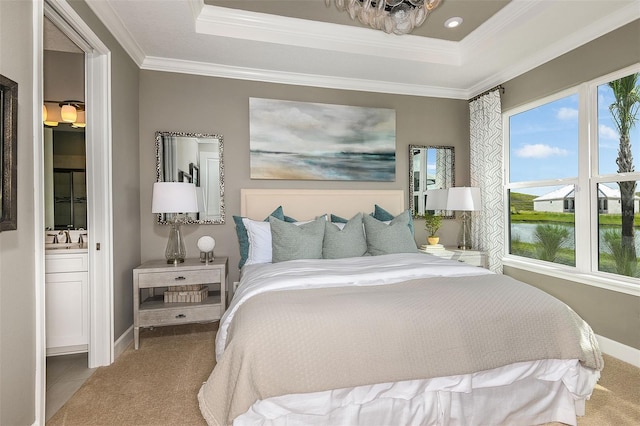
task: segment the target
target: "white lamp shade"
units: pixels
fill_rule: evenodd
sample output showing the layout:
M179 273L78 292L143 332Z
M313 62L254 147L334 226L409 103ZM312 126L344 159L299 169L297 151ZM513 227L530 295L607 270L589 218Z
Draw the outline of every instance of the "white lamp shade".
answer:
M480 210L481 206L480 188L474 187L453 187L448 189L446 210L463 211L473 211Z
M85 128L86 126L86 118L85 111L82 111L78 110L77 113L76 121L72 123L72 127L77 128Z
M193 183L171 182L156 182L153 187L152 208L152 213L189 213L198 212L198 205L197 201L196 188Z
M66 122L71 123L75 122L77 118L77 112L75 106L68 104L66 104L61 106L61 115L62 121Z
M425 210L447 210L447 203L448 193L447 189L435 189L433 190L426 190L426 199Z

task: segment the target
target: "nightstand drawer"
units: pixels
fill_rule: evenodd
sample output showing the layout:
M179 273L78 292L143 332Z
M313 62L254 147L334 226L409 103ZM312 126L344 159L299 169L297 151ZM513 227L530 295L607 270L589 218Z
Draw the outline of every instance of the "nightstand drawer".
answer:
M221 275L220 270L177 270L170 272L150 272L139 274L138 278L139 282L139 288L176 286L202 284L205 283L217 283L221 282Z
M183 324L197 322L207 322L217 320L221 317L220 305L214 305L208 304L197 306L189 306L181 303L172 305L182 305L169 307L162 309L153 309L149 310L141 309L139 313L139 327L171 325Z

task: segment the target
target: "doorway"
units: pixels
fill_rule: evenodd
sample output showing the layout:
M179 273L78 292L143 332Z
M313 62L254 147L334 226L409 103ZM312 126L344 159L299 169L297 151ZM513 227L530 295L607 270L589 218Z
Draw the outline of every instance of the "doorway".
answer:
M36 118L33 123L35 160L34 170L36 189L34 197L36 227L43 233L36 233L36 332L37 336L36 349L38 356L36 360L36 424L45 424L46 378L46 327L45 242L45 221L44 134L43 122L45 101L43 88L44 26L45 17L49 20L84 53L84 66L83 79L86 84L84 96L86 107L86 194L87 226L91 231L87 248L88 339L87 348L87 363L89 368L110 364L113 360L113 277L112 224L111 159L111 132L110 53L107 48L66 1L59 0L33 3L34 77L33 85L36 100L33 113Z

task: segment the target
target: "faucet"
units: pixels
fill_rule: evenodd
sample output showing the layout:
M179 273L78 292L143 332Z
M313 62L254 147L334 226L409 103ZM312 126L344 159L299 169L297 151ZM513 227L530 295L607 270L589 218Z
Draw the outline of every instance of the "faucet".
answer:
M72 243L72 242L69 231L67 230L64 231L65 239L65 243ZM62 231L61 232L62 234Z
M58 234L52 233L54 234L47 234L47 236L53 236L53 240L52 243L57 244L59 242L58 239Z
M83 233L79 234L79 237L78 242L81 246L84 242L83 236L86 237L87 235L86 233L82 234Z

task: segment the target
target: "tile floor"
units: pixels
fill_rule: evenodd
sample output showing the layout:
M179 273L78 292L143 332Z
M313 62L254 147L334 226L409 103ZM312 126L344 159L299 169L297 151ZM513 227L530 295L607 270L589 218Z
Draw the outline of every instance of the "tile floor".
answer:
M48 421L81 386L91 375L96 370L88 368L88 353L77 354L47 357L46 362L46 420Z

